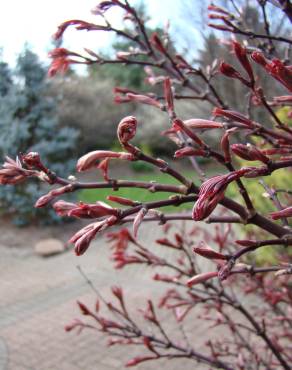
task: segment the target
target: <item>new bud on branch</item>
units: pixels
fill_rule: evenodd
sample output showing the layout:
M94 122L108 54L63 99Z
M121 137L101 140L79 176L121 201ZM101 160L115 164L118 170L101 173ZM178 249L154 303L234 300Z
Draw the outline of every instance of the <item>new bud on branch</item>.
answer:
M190 287L197 284L203 283L215 277L218 277L218 272L209 272L205 273L202 273L194 276L190 279L187 281L187 285Z
M292 75L291 66L287 66L280 60L276 58L275 58L271 61L267 60L263 55L262 53L258 52L253 52L251 56L254 61L263 67L266 71L283 85L291 92L292 92Z
M259 150L257 148L250 144L245 145L243 144L233 144L232 146L231 144L231 149L235 154L244 159L251 161L255 161L257 160L262 162L266 164L270 162L270 159Z
M80 230L74 235L72 237L69 241L69 243L75 244L75 248L74 248L76 255L80 256L81 255L87 250L92 240L93 240L97 233L102 231L113 225L117 222L117 217L113 216L109 216L111 217L105 219L105 220L92 223L86 226Z
M58 215L63 216L82 218L98 218L106 216L114 215L118 216L118 210L109 206L106 203L99 201L93 204L88 204L81 202L77 203L79 204L69 203L62 200L54 203L53 207Z
M238 179L243 176L249 169L242 169L237 171L231 172L225 175L221 175L210 178L201 185L197 201L194 206L192 215L193 219L197 221L202 220L209 216L216 207L219 202L224 198L224 194L227 187L231 182Z
M117 133L118 138L122 146L127 146L129 141L133 139L135 137L136 133L137 123L137 119L133 116L128 116L121 120L118 126Z
M233 67L230 64L223 62L222 61L219 67L220 72L227 77L237 79L242 82L245 86L250 87L251 85L251 83L247 80Z
M198 246L193 248L193 251L203 257L208 258L206 259L221 260L226 260L229 258L225 255L223 255L223 254L216 251L209 246L204 244L205 243L202 243Z
M97 161L101 159L108 159L115 158L125 160L133 160L134 158L132 154L124 152L117 152L109 151L98 150L87 153L78 160L77 165L76 167L78 172L86 171L87 170L93 168L97 168L98 166Z
M248 58L246 48L244 48L241 44L236 41L233 41L232 44L233 45L233 49L239 61L243 67L246 71L249 77L250 81L249 81L251 85L254 85L255 80L252 68Z
M46 194L40 197L35 204L35 205L36 208L40 208L44 207L56 197L64 194L68 192L69 192L73 191L74 187L73 185L69 184L62 187L55 189L52 190Z
M18 157L17 156L16 161L7 156L5 161L2 167L2 169L0 169L0 184L3 185L15 185L20 183L24 181L29 177L33 176L37 176L39 174L35 171L24 169Z
M288 207L279 211L274 212L270 213L270 215L272 218L272 219L276 220L287 217L292 217L292 206L290 207Z

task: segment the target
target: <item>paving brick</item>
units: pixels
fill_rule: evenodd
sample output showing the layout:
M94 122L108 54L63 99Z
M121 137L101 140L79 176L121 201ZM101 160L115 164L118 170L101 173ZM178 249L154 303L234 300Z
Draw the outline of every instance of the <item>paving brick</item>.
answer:
M159 297L162 285L149 282L149 276L153 276L153 271L147 272L140 266L116 273L108 260L109 250L102 237L92 245L84 256L77 258L71 251L46 259L41 259L28 251L19 253L15 249L10 250L0 245L1 261L0 259L1 277L0 294L1 298L0 307L0 370L101 370L122 369L124 364L135 354L139 354L139 350L120 346L108 348L102 335L94 332L87 331L78 335L73 332L68 334L64 330L64 326L75 318L80 316L76 302L76 298L93 306L97 298L88 285L84 281L75 265L81 265L83 269L103 295L109 296L109 286L114 285L123 285L129 298L129 307L135 307L138 301L142 307L148 293L155 298ZM159 367L171 370L179 368L200 370L204 368L188 361L161 361ZM144 224L139 231L140 238L149 245L160 236L160 230ZM158 369L155 362L140 365L139 370ZM193 323L192 327L196 326L196 330L200 331L200 322ZM171 254L167 249L165 257L171 258ZM171 331L176 329L174 324L167 328ZM202 338L205 328L199 332Z

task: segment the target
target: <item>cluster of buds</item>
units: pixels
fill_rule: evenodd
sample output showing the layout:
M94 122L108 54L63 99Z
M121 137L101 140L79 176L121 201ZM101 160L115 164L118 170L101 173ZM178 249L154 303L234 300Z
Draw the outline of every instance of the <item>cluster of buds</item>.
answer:
M57 32L53 35L53 40L58 40L62 38L64 33L68 27L73 26L78 30L94 31L99 30L107 30L107 26L98 25L81 20L77 19L73 19L75 20L71 20L64 22L58 26Z
M0 168L0 184L3 185L15 185L21 183L27 179L28 177L37 176L38 176L38 172L36 171L30 170L23 168L23 167L18 157L14 160L11 158L7 156L6 159L6 163L5 161L3 165L1 170Z
M270 159L258 149L254 146L250 144L245 145L243 144L232 144L231 147L232 152L234 153L241 158L242 158L249 161L260 161L266 164L270 163Z
M209 13L210 12L207 17L211 20L218 20L223 22L225 24L208 23L208 26L218 30L223 31L233 32L234 28L232 21L234 18L234 16L226 10L221 7L212 4L208 6Z
M54 203L53 207L57 214L61 216L73 217L82 218L97 218L114 215L117 216L119 212L118 209L114 208L103 202L99 201L93 204L88 204L81 202L77 204L72 203L61 200Z
M252 59L257 63L263 67L269 74L277 80L291 92L292 92L292 66L288 66L284 65L284 63L278 59L274 59L270 61L265 58L262 53L258 52L253 52L251 55Z
M111 245L115 252L119 251L123 251L127 249L130 242L131 243L135 244L137 243L136 241L127 228L121 228L120 230L116 232L112 232L107 234L108 242L114 243Z
M59 73L65 74L71 64L80 63L81 63L80 59L79 61L70 57L77 57L82 59L83 58L80 54L73 52L70 51L64 48L54 48L49 54L49 56L52 60L50 67L48 71L48 77L52 77Z
M103 220L95 222L90 224L86 226L80 230L75 234L71 238L68 243L76 245L74 249L77 256L79 256L85 253L93 239L94 239L97 233L102 231L116 224L118 220L116 216L113 215Z
M21 154L21 159L24 164L30 169L36 169L45 173L49 172L42 162L40 157L39 153L35 152L29 152L29 153L22 155Z

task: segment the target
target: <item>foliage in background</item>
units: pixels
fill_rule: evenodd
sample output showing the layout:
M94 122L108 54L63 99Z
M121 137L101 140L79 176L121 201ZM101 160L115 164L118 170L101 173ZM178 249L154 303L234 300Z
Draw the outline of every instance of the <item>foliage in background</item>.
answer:
M84 151L94 149L97 145L101 148L109 148L115 139L116 128L114 124L119 118L122 110L122 114L128 114L130 107L125 106L121 107L113 105L113 89L114 85L112 79L102 79L97 76L93 77L79 76L72 74L65 78L55 79L51 84L49 90L49 95L57 97L58 109L57 108L59 122L61 127L71 126L80 131L80 136L76 150L76 155L81 155Z
M46 79L46 68L42 66L35 54L27 49L18 57L16 71L11 71L6 63L2 62L0 67L0 154L2 158L8 155L14 157L28 149L34 152L42 152L42 156L51 167L52 171L61 172L66 176L72 172L76 158L75 149L77 145L78 131L67 126L59 130L56 113L56 99L51 96L47 96L48 83ZM10 185L7 189L0 188L0 205L2 214L11 215L16 225L23 225L36 221L50 222L60 220L51 210L44 210L37 212L31 206L45 190L37 181L31 183L28 187L21 184L15 187Z

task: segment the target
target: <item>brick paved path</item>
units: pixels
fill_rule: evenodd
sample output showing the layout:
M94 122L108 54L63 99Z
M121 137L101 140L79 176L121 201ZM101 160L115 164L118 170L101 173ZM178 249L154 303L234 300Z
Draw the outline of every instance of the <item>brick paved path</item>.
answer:
M64 325L80 315L76 305L77 298L86 303L93 305L95 301L94 293L82 278L76 267L78 263L94 283L101 293L106 296L111 285L122 285L125 289L130 298L130 304L142 307L147 295L158 298L160 287L157 283L149 283L148 273L140 266L116 273L108 259L108 248L101 237L95 242L84 256L78 258L70 252L46 259L34 255L31 248L8 248L0 245L0 277L0 370L101 370L122 369L124 363L137 352L129 347L119 347L110 348L106 347L106 340L101 336L88 330L78 335L74 332L68 333L64 332ZM174 360L163 363L146 363L137 367L141 370L154 369L162 367L166 370L182 369L204 369L193 362L184 360ZM150 225L143 225L140 232L141 240L149 240L158 237L159 230ZM196 337L203 341L205 329L202 324L192 320L192 325L196 333Z

